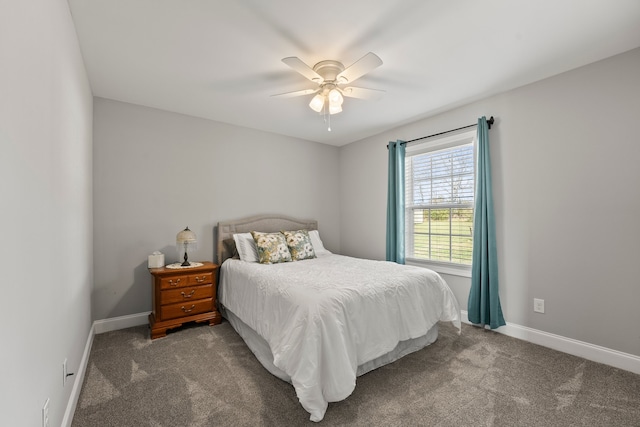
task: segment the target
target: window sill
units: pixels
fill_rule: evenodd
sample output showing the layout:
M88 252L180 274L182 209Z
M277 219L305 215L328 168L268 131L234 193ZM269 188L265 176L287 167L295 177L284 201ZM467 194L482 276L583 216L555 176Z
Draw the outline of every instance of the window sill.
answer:
M408 265L410 265L428 268L435 271L439 273L458 276L463 277L471 278L471 265L458 265L450 263L441 263L419 259L411 258L406 258L405 263Z

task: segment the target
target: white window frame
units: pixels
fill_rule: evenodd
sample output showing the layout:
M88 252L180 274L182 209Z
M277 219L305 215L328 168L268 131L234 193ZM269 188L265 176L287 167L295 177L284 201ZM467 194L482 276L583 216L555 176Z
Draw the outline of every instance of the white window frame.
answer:
M413 249L414 245L413 238L413 212L414 206L405 198L405 255L406 263L410 265L425 266L437 272L447 274L466 277L471 277L471 265L452 262L433 260L429 260L413 257ZM415 142L406 146L406 151L405 158L411 157L429 152L441 150L471 143L473 144L473 155L474 197L473 205L475 205L476 165L477 161L476 157L476 139L477 131L475 126L470 130L430 138L422 142ZM413 187L410 176L406 175L405 180L405 186L407 194ZM441 207L446 208L450 207L448 204ZM471 206L474 210L476 206Z

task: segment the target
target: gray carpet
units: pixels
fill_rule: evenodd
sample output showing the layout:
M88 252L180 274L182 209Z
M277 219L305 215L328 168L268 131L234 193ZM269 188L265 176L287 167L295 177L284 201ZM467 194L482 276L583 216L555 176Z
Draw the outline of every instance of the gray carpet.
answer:
M458 336L453 326L441 324L439 340L429 347L358 378L355 392L344 401L330 404L324 419L319 425L405 426L640 426L640 376L495 333L463 325L462 335ZM276 426L315 425L298 402L292 386L274 377L265 370L227 322L217 326L197 326L184 328L152 342L147 327L143 326L102 334L95 337L80 397L72 426Z

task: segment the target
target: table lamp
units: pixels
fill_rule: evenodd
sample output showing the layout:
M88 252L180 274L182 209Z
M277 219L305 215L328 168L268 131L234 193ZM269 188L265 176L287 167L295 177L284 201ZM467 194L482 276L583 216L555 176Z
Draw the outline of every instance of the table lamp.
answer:
M188 250L197 249L197 242L195 233L188 228L188 225L186 228L178 233L176 239L176 243L178 251L184 250L184 262L180 265L186 267L191 265L188 260Z

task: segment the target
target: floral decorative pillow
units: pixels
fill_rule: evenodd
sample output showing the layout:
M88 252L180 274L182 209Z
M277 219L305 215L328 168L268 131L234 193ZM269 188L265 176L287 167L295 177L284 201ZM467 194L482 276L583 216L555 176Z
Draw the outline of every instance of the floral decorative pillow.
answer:
M299 230L295 231L282 231L282 233L285 237L288 248L294 261L316 258L316 256L309 234L307 230Z
M259 262L263 264L268 264L284 262L288 262L292 260L284 235L281 233L265 233L253 231L251 233L256 244L258 254Z

